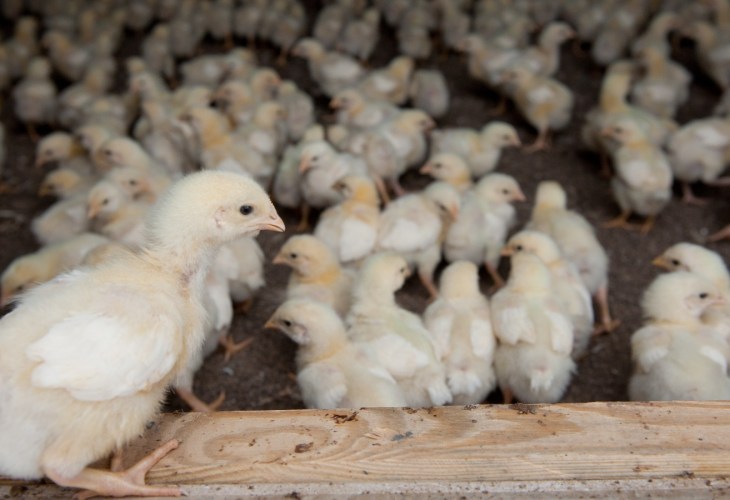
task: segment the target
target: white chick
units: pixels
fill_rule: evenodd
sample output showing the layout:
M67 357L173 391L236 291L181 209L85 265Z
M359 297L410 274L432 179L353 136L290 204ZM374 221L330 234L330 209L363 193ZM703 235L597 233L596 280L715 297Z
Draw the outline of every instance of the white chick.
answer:
M478 265L484 264L495 285L502 286L504 282L497 269L501 251L509 231L515 222L515 209L512 205L513 202L526 200L525 196L516 180L512 177L502 173L493 173L485 176L477 183L473 190L464 195L459 216L449 228L444 243L444 256L447 261L467 260Z
M268 328L278 328L299 345L296 358L297 368L297 380L306 407L324 409L374 407L406 407L406 400L395 380L379 362L367 345L354 343L348 339L342 319L328 306L318 302L301 299L290 299L279 307L265 325Z
M344 27L340 38L336 41L338 49L356 57L362 61L368 61L380 38L380 26L381 12L376 8L369 8L359 18L350 20Z
M254 294L265 285L264 266L265 256L256 239L248 237L244 237L235 240L222 246L215 264L219 271L228 281L228 290L233 301L239 303L244 310L250 307Z
M310 235L297 235L289 238L274 258L272 263L287 265L293 269L287 288L287 299L304 298L324 303L333 308L343 319L349 310L351 301L351 290L354 276L350 271L341 268L337 258L326 244L314 236Z
M441 259L441 246L449 224L457 218L460 210L460 196L457 190L445 182L433 182L421 192L405 195L391 202L381 214L376 249L382 251L391 251L400 253L411 265L415 265L420 280L432 298L436 297L438 293L433 278L434 272Z
M84 190L68 198L59 200L39 215L35 217L31 223L31 230L36 238L41 244L45 245L61 241L89 230L89 224L86 215L86 200L87 194Z
M675 62L655 48L647 47L638 52L639 60L644 70L644 75L634 83L631 92L631 99L638 106L662 118L671 119L675 116L677 109L685 103L689 96L689 87L692 77L690 73L682 66Z
M465 161L458 155L451 153L439 153L430 157L428 161L419 169L419 172L430 176L437 180L446 182L454 187L462 194L473 187L471 172Z
M716 328L725 338L730 338L730 273L720 255L702 246L684 242L673 245L652 261L653 265L672 271L684 271L696 274L713 283L724 302L722 305L709 306L703 314L702 320L709 325Z
M530 222L526 225L526 229L536 230L547 234L557 243L565 257L575 266L584 284L599 306L600 325L596 333L609 332L618 327L619 321L612 319L608 301L608 274L609 262L607 253L596 237L594 228L581 214L567 208L567 195L561 185L555 181L541 181L537 187L535 203L531 216Z
M36 147L36 154L35 167L40 168L58 162L58 168L68 168L76 171L83 175L90 175L94 169L87 157L84 149L76 138L71 134L64 132L54 132L43 137L38 143Z
M365 97L372 99L388 101L395 105L403 105L408 98L408 90L415 64L414 60L410 57L406 56L398 56L391 60L389 64L385 67L371 71L358 83L357 88Z
M156 25L142 43L142 55L147 66L151 70L159 74L163 75L169 80L175 76L175 61L171 52L170 39L170 29L167 24L161 23Z
M49 61L43 57L35 57L29 63L23 79L17 83L13 90L14 111L16 115L26 126L28 133L36 143L39 137L35 129L35 125L55 123L57 105L56 101L57 91L55 85L50 78L51 68Z
M325 95L331 97L343 89L353 85L363 78L365 72L363 67L355 60L348 56L335 51L329 51L317 40L309 38L299 40L292 50L293 55L303 57L307 60L311 77L317 82Z
M682 200L686 203L701 204L705 201L694 195L690 183L699 181L711 185L719 180L723 182L721 176L725 170L730 152L730 123L727 119L709 117L688 122L670 136L667 146L667 155L674 177L681 182L683 194Z
M513 235L507 242L501 255L510 256L520 252L527 252L538 256L550 272L553 283L555 294L563 303L565 311L569 316L573 325L574 340L572 353L573 359L579 359L584 356L593 333L593 324L594 318L590 295L573 263L566 259L555 241L547 234L532 230L523 230Z
M514 127L508 123L495 121L485 124L480 132L467 128L451 128L434 130L431 134L432 144L432 153L447 152L457 154L466 160L473 177L479 178L495 169L499 162L503 148L508 147L517 147L522 144Z
M86 192L93 186L98 179L94 175L84 176L75 170L68 168L57 168L47 173L39 187L38 196L52 196L61 199L67 199Z
M307 130L315 124L314 107L314 103L310 95L298 88L294 82L286 80L280 84L277 94L277 101L284 106L286 119L286 128L288 138L293 141L298 141L303 138Z
M425 326L433 336L437 354L445 365L447 383L452 394L454 404L477 404L483 402L486 397L496 386L496 378L493 363L496 341L492 328L488 301L479 289L478 267L469 261L457 261L445 268L440 278L439 297L425 309L423 318Z
M299 165L303 149L307 143L315 141L323 141L325 136L324 129L321 125L314 125L308 128L301 140L296 145L289 145L285 147L272 183L272 196L277 205L289 208L298 208L302 206L302 195L300 185L300 178Z
M642 300L642 310L647 320L646 324L631 336L631 351L635 367L628 386L629 399L643 401L668 400L726 400L730 398L730 379L727 375L727 366L730 359L730 350L723 338L704 328L701 318L707 308L725 302L711 283L695 273L678 272L658 276L645 291Z
M505 395L505 402L510 402L512 394L523 403L553 403L560 400L570 381L575 368L571 353L573 346L573 327L561 301L556 297L550 272L537 256L526 252L520 252L511 257L511 271L506 286L498 291L491 299L491 309L494 332L499 341L495 356L495 368L500 387Z
M341 202L328 208L321 213L314 231L314 235L328 245L342 264L356 263L373 252L377 241L377 237L380 220L380 202L375 184L370 178L362 175L347 175L336 182L334 187L344 198Z
M36 251L19 257L13 260L3 272L0 278L0 287L2 291L0 298L0 307L4 306L15 297L42 283L46 282L63 272L69 271L82 263L88 253L99 246L110 241L103 236L91 233L83 233L59 242L47 245Z
M349 327L348 334L353 342L367 344L374 352L378 360L398 382L409 406L416 407L426 407L448 404L453 400L450 391L446 384L444 367L437 357L430 333L424 326L419 316L400 307L395 301L395 292L402 287L409 273L407 262L399 254L381 253L369 257L361 269L353 288L353 305L346 321Z
M107 180L101 180L87 193L87 202L86 217L98 227L98 232L112 240L133 248L139 248L144 242L144 220L153 203L145 200L134 200L131 196L115 183Z
M61 486L85 488L97 495L119 496L136 495L161 496L180 495L177 487L152 487L144 484L143 474L179 444L174 440L163 445L130 471L110 472L86 467L140 434L159 408L168 385L202 346L204 314L202 306L203 283L217 246L232 239L264 230L284 231L284 225L263 190L250 180L230 173L204 172L180 180L157 205L147 224L148 237L144 252L124 255L96 267L75 271L38 287L24 295L14 312L0 320L0 392L5 402L0 413L0 473L15 478L39 478L45 475Z
M631 227L627 220L633 212L646 218L640 230L646 234L654 224L656 217L671 199L672 171L666 156L661 149L650 143L637 123L630 120L622 120L619 124L605 128L603 134L619 143L619 148L611 153L616 174L611 180L611 188L615 199L621 210L621 214L616 218L606 223L605 227Z
M361 92L353 88L348 88L334 95L329 105L337 111L337 122L350 128L358 130L374 128L390 119L395 117L399 111L395 106L386 101L371 99L366 98Z
M419 69L414 72L409 89L409 96L413 106L424 111L430 116L436 118L441 118L449 111L450 95L445 77L439 70L433 70Z
M352 13L352 6L345 2L333 2L324 6L318 13L313 26L312 31L314 38L320 42L324 47L333 48L341 34Z

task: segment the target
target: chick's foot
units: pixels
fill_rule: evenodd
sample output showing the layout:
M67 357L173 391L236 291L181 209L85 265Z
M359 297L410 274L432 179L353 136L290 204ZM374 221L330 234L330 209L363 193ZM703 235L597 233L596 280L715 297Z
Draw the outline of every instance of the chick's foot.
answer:
M179 487L161 487L146 485L145 480L146 473L168 454L179 446L179 441L171 440L156 449L132 467L124 471L116 472L104 471L85 467L76 477L68 478L62 476L51 469L44 471L48 477L61 486L85 489L76 495L76 499L83 500L97 496L111 496L115 497L132 496L146 496L175 497L183 495Z
M180 388L174 388L179 397L195 411L205 413L211 413L216 411L222 404L225 400L225 391L221 391L218 397L211 403L205 403L194 394L191 390Z
M233 356L242 350L246 348L253 342L254 338L249 338L238 343L234 342L232 338L228 334L219 340L220 345L224 348L224 362L228 362Z
M714 242L719 241L725 239L730 239L730 224L719 231L713 234L708 237L708 241Z

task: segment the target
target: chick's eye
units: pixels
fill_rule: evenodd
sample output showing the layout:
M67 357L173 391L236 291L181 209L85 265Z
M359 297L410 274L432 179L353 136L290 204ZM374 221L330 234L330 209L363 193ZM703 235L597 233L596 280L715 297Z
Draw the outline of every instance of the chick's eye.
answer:
M705 299L706 299L710 296L708 295L710 294L703 292L699 294L699 298L704 300Z
M241 214L245 215L246 216L250 215L254 210L253 206L249 205L242 205L239 210Z
M676 259L671 259L671 264L676 267L680 266L680 261Z
M507 189L502 189L502 194L507 195L509 194L509 190Z
M130 186L135 186L137 185L137 181L134 179L130 179L128 182Z
M20 284L14 289L14 293L20 293L25 290L25 286L24 284Z
M311 161L315 162L318 161L318 156L316 155L312 157L311 160Z
M298 255L297 253L290 253L290 258L295 259L299 256Z
M514 250L521 251L525 248L521 245L516 245Z
M399 272L402 274L405 274L406 273L406 269L407 268L404 267L400 268Z
M284 320L283 323L286 327L290 327L292 326L292 322L289 320Z
M110 199L106 198L102 201L102 205L108 205L109 201L109 200Z

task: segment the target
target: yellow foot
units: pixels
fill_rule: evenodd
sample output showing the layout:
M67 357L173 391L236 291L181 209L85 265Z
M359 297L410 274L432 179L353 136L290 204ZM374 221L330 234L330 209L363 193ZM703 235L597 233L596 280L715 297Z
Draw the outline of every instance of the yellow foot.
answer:
M222 404L225 400L225 391L221 391L218 397L211 403L206 403L201 400L191 391L187 389L175 388L178 395L183 401L190 406L193 411L205 413L211 413L216 411Z
M226 335L219 340L219 342L224 349L224 362L228 362L235 354L246 348L254 341L253 337L249 338L238 343L235 343L230 335Z

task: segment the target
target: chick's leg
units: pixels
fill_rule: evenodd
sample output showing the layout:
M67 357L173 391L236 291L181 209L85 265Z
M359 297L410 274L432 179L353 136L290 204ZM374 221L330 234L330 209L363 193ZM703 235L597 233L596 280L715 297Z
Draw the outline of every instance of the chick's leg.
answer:
M627 229L632 227L628 220L631 214L631 211L624 211L617 217L611 220L604 223L602 227L609 228L622 228Z
M225 391L221 391L218 397L212 402L208 404L199 399L190 389L175 387L175 390L179 397L195 411L205 413L211 413L217 410L225 400Z
M619 320L612 319L609 308L608 299L608 287L604 285L597 290L594 297L599 307L599 313L601 321L594 329L594 335L599 335L605 333L609 333L615 329L620 324Z
M296 227L296 231L301 232L307 231L309 228L310 207L307 203L303 203L301 207L301 216L299 224Z
M524 152L531 153L538 151L548 149L550 144L549 137L549 128L544 130L540 130L536 139L534 143L526 148Z
M708 237L708 241L715 242L715 241L719 241L725 239L730 239L730 225L728 225L719 231L713 234Z
M504 280L499 273L495 265L485 261L485 267L489 275L492 279L494 283L493 288L498 289L504 286L505 283Z
M182 492L179 487L157 487L144 484L146 473L168 454L179 446L178 440L171 440L156 449L129 469L118 472L112 472L89 468L85 468L77 475L71 478L64 477L52 468L44 468L45 475L61 486L84 489L76 497L82 500L96 496L112 496L116 497L127 496L181 496Z
M219 344L223 347L224 351L224 362L228 362L234 355L246 348L253 342L254 338L252 337L244 340L238 343L234 342L230 335L224 335L219 340Z
M377 190L379 193L384 204L387 205L391 200L387 188L382 178L378 176L374 176L374 180Z
M699 205L705 205L708 200L695 196L690 183L683 181L682 184L682 202L686 204Z
M640 232L643 234L648 234L653 227L655 223L656 219L656 216L648 216L640 227Z

